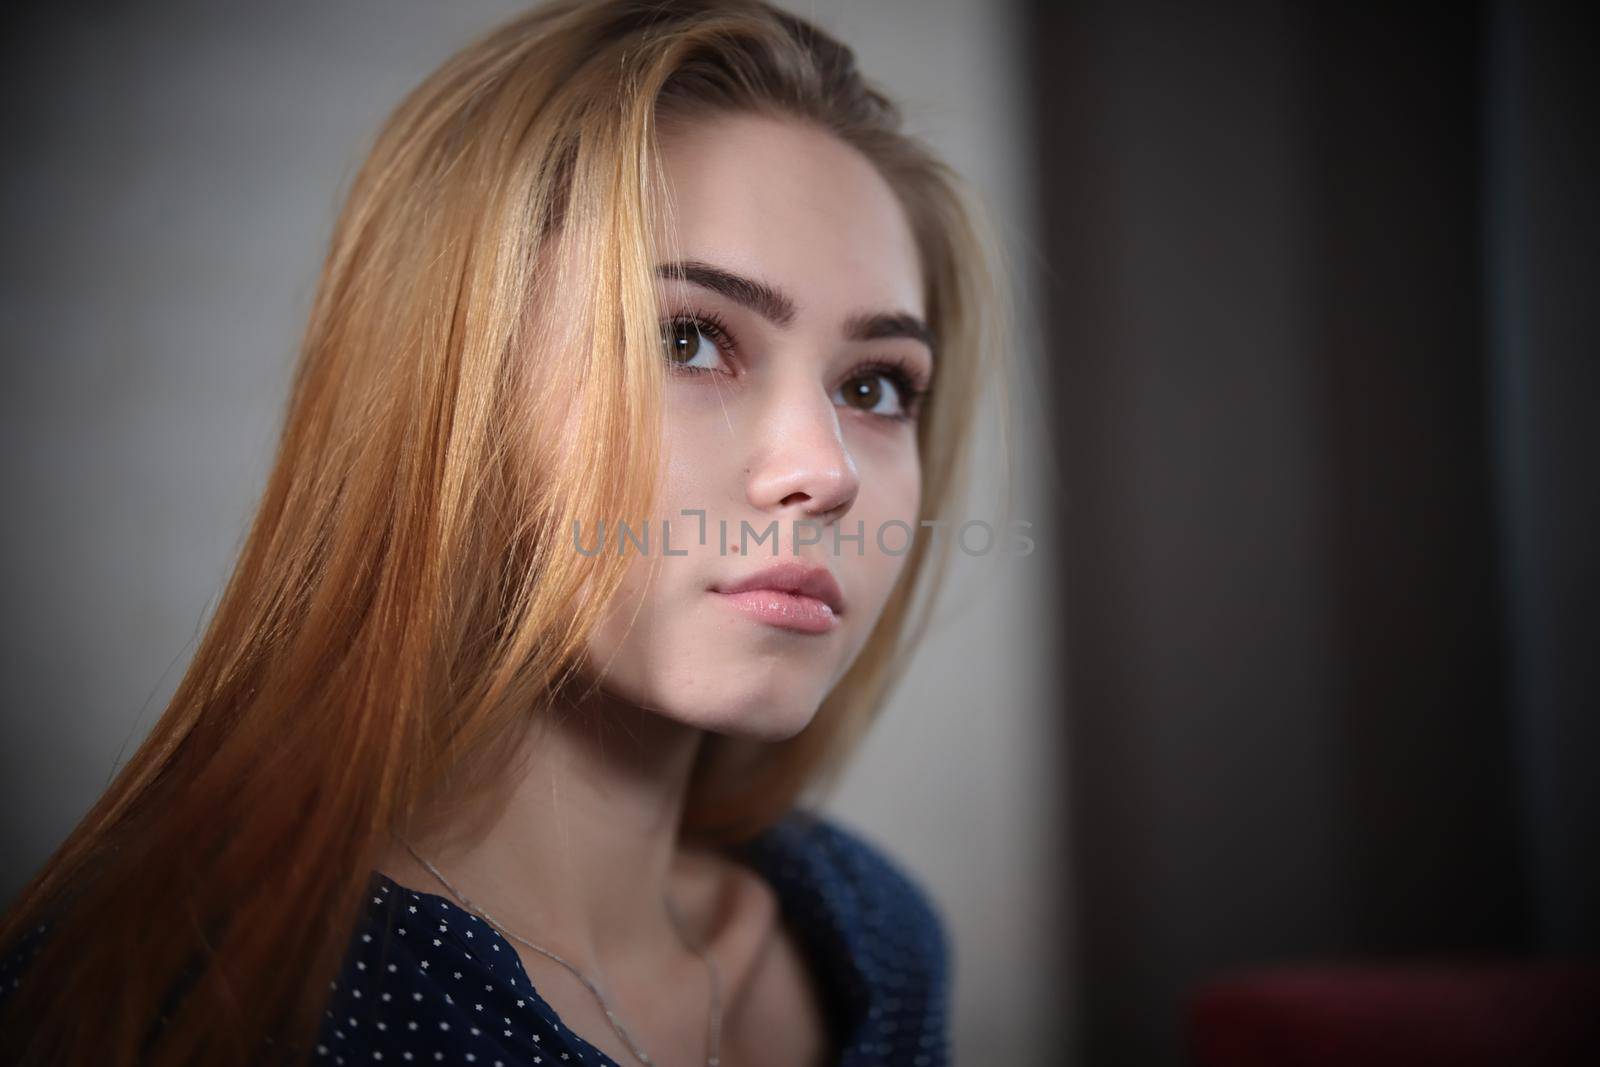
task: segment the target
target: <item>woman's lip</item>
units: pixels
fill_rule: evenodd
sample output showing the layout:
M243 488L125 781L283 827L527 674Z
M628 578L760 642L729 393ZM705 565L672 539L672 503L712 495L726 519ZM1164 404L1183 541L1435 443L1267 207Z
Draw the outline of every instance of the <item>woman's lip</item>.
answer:
M821 601L837 616L845 612L844 598L837 582L827 568L818 564L799 561L788 561L772 565L738 579L720 582L712 587L718 592L729 594L760 590L780 592Z
M826 602L814 597L773 589L748 589L737 592L713 592L737 611L749 618L772 626L798 632L815 634L829 632L839 624L839 617Z

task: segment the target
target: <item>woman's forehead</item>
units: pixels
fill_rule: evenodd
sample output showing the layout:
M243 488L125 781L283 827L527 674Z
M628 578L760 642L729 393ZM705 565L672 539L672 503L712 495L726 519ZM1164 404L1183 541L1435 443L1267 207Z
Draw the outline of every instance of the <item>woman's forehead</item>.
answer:
M793 296L800 318L869 306L891 308L920 317L923 312L921 267L913 234L899 199L878 170L861 152L820 128L797 120L750 115L718 115L700 123L675 126L661 141L667 201L657 238L664 262L703 261L765 282Z

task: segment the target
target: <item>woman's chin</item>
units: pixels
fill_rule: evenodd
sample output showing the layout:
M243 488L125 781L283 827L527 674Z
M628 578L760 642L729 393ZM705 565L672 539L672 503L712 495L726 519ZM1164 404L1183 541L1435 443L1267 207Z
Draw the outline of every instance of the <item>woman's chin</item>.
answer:
M757 693L746 692L699 700L693 705L664 711L679 721L714 733L751 741L777 742L789 739L802 731L815 717L821 699L798 701L793 694Z
M637 657L630 660L617 657L601 683L608 697L688 726L731 737L758 741L781 742L803 731L815 717L832 680L793 664L775 664L752 657L701 657L691 662L680 656L668 670L640 670Z

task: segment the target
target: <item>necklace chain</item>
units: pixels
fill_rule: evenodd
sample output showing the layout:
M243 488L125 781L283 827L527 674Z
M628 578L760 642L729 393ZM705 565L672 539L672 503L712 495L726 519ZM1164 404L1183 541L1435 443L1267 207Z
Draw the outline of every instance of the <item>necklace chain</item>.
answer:
M469 912L476 914L502 935L518 942L550 959L572 973L594 996L614 1030L636 1058L647 1067L653 1067L654 1061L638 1045L629 1034L600 988L574 965L559 955L508 930L481 908L473 904L443 876L435 866L416 852L409 842L405 842L407 848ZM678 936L688 949L701 960L707 971L710 990L710 1008L707 1039L707 1067L720 1067L721 987L720 975L715 963L686 932L680 916L671 899L664 894L663 901L669 918Z

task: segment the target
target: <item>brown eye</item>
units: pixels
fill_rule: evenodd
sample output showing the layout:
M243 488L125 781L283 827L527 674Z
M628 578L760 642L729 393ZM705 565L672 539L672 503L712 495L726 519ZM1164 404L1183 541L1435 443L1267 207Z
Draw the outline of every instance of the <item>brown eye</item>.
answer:
M695 371L707 371L719 369L721 361L718 349L715 327L690 318L682 318L663 324L662 331L664 352L669 363L676 369Z
M882 376L877 374L857 376L844 384L842 392L845 402L854 407L869 411L875 409L882 400L885 390Z
M834 394L834 403L848 406L865 413L896 419L910 418L909 407L917 392L898 370L885 367L869 367L860 370L841 384Z

